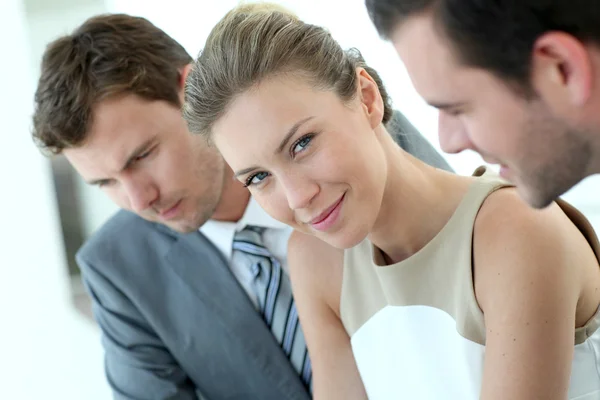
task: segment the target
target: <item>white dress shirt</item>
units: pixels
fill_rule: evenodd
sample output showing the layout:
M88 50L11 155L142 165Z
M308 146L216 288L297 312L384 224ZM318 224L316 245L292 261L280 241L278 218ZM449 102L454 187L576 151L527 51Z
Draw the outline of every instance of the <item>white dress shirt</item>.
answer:
M253 275L248 265L243 264L237 259L232 259L232 250L234 234L249 225L267 228L263 234L263 244L280 262L284 271L288 277L287 252L287 246L289 238L293 230L292 228L272 218L250 196L250 200L243 216L238 222L228 222L209 220L198 230L207 237L221 252L227 261L233 274L244 289L256 307L258 307L258 301L252 289Z

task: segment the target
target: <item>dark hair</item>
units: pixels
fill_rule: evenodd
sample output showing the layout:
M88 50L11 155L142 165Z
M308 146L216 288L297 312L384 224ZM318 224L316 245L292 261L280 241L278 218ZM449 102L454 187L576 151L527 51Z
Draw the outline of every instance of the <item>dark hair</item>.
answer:
M188 76L186 83L184 115L191 132L209 136L213 124L223 115L234 98L262 80L280 73L300 71L314 87L334 91L342 100L347 101L355 97L357 88L356 68L363 67L378 85L384 104L383 124L392 117L392 110L387 93L377 72L370 68L357 50L344 51L327 30L321 27L305 23L284 8L270 3L256 3L239 6L230 11L212 30L204 47Z
M44 54L41 66L41 74L35 96L35 108L32 134L37 145L43 150L57 155L64 149L81 145L86 138L92 122L93 107L100 101L108 97L129 94L134 94L149 100L162 100L179 107L180 70L193 60L181 45L146 19L122 14L109 14L90 18L71 34L60 38L49 44Z
M531 93L530 77L531 57L534 42L543 34L550 31L561 31L572 35L581 41L600 44L600 2L595 0L366 0L366 5L371 19L382 37L387 39L406 19L418 14L431 12L437 27L442 35L448 38L450 44L456 52L458 60L466 65L488 70L525 93Z

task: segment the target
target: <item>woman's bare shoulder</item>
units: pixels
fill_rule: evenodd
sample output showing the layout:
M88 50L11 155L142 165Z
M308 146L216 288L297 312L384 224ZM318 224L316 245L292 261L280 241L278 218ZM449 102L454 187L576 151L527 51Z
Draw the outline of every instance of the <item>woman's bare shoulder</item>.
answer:
M339 306L339 298L343 275L343 267L344 251L328 244L314 236L295 231L291 236L288 245L288 261L292 283L295 290L310 291L313 295L323 297L330 306L336 310Z

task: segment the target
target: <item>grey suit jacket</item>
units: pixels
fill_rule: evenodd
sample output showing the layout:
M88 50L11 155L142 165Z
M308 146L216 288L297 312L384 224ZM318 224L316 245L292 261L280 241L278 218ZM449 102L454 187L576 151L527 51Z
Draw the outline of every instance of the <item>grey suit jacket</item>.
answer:
M102 331L106 374L116 399L171 399L306 400L310 397L291 365L243 290L230 271L219 251L201 233L179 234L162 225L149 222L127 211L119 211L80 250L77 257L85 284L92 298L95 317ZM388 125L388 129L402 147L410 153L437 167L450 169L444 160L398 111Z

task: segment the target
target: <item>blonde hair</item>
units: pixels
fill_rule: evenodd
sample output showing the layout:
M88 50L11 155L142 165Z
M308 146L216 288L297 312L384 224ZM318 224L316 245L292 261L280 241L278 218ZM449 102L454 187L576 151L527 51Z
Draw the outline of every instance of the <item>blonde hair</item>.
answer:
M265 79L282 73L302 73L315 88L334 91L343 101L350 101L357 95L357 68L363 67L377 84L385 105L383 124L391 118L392 110L386 91L377 72L367 66L361 54L355 49L344 51L327 30L304 22L284 7L270 3L251 3L240 5L228 12L212 30L202 51L193 65L186 82L183 112L191 132L210 136L213 124L224 115L233 99Z

